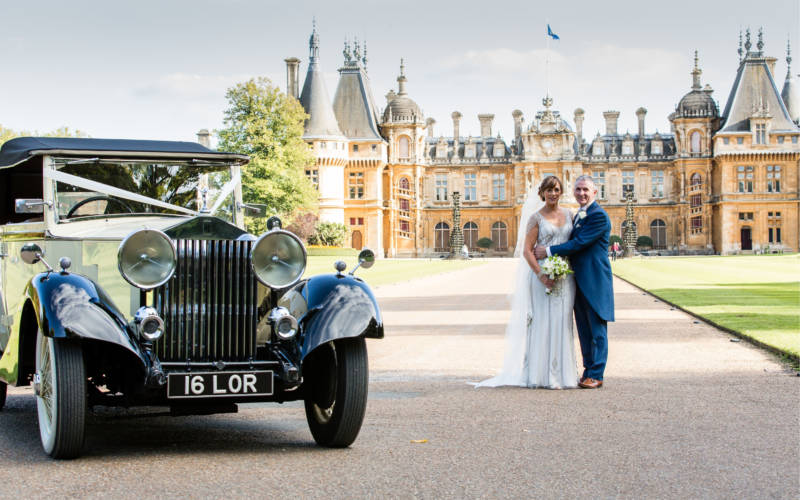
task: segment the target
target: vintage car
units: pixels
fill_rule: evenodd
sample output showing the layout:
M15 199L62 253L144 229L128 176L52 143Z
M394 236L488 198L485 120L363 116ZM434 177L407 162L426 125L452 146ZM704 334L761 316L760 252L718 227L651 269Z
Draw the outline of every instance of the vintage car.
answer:
M356 268L372 266L375 254L363 249L354 270L346 274L344 261L335 263L336 272L303 279L307 256L303 243L274 217L267 221L268 232L257 237L245 231L240 170L249 157L214 151L192 142L23 137L6 142L0 151L0 406L5 403L7 387L33 385L43 450L53 458L77 457L83 445L86 409L96 406L168 406L173 416L237 411L237 403L303 400L310 430L317 444L330 447L348 447L358 435L366 408L368 377L365 338L383 338L381 312L370 288L352 273Z

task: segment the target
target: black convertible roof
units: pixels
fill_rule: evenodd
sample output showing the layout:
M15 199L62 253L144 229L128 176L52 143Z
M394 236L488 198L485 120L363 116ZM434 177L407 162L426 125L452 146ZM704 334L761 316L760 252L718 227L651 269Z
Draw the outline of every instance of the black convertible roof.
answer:
M12 167L34 156L49 154L110 156L129 157L151 157L181 159L225 160L235 160L241 163L248 163L249 156L215 151L193 142L114 139L39 137L20 137L7 141L0 149L0 168Z

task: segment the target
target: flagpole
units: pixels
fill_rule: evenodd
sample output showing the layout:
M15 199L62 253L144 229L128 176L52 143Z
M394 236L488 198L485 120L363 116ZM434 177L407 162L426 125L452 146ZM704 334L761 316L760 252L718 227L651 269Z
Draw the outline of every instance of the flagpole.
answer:
M550 56L549 41L550 37L546 29L545 31L546 45L546 97L550 96L549 95L549 68ZM549 28L549 19L546 19L546 28Z

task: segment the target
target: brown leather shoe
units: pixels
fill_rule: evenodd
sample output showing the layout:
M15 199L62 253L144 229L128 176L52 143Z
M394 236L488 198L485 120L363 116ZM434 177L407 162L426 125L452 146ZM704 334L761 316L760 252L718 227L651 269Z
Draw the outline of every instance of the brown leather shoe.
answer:
M581 388L592 389L597 389L602 387L603 381L590 378L586 378L582 380L578 384Z

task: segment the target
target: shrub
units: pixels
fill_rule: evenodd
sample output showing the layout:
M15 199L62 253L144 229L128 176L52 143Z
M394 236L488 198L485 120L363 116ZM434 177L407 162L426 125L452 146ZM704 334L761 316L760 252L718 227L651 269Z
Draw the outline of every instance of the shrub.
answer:
M486 237L481 237L476 243L477 247L484 249L488 249L492 247L494 243L491 239Z
M308 239L308 243L312 245L333 246L343 246L347 236L347 229L344 224L333 222L320 222L316 224L315 232Z
M318 217L314 214L309 212L296 214L290 223L285 229L291 232L298 236L301 240L308 241L310 237L314 234L318 220Z
M651 237L644 235L638 237L636 244L637 248L647 247L650 248L653 246L653 241Z
M617 235L611 235L609 238L609 245L613 245L615 242L620 243L621 247L623 242L621 237Z

